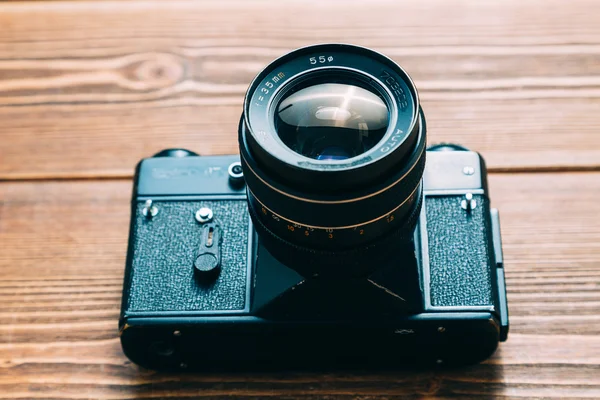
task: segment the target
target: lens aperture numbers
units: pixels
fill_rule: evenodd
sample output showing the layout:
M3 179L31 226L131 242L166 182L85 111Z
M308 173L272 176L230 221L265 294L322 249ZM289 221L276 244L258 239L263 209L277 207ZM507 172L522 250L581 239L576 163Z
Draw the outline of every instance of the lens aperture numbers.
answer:
M250 206L260 214L262 223L272 232L278 236L290 242L308 246L308 247L337 248L349 247L372 239L374 240L384 232L390 230L398 219L398 209L392 211L373 220L360 224L350 226L336 227L312 226L293 221L274 212L263 204L250 191L249 196Z

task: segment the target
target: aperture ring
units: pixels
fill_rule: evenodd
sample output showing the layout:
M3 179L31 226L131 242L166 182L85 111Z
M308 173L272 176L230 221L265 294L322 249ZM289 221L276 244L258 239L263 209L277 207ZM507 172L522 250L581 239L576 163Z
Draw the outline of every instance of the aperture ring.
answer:
M317 250L297 245L282 238L266 227L250 203L249 212L256 230L264 245L276 259L306 277L318 275L338 277L353 276L366 276L375 271L388 256L390 251L395 251L399 244L408 242L412 240L422 207L423 196L419 195L409 216L402 225L390 232L365 245L343 250Z
M258 197L257 198L250 188L247 188L250 196L263 208L270 214L286 222L303 227L315 229L330 230L335 230L350 229L362 227L378 221L395 213L400 208L406 204L411 200L413 200L418 196L422 195L421 185L417 185L409 196L401 203L391 210L384 213L379 216L367 221L351 225L341 226L326 226L310 225L297 221L288 218L278 214L262 203Z

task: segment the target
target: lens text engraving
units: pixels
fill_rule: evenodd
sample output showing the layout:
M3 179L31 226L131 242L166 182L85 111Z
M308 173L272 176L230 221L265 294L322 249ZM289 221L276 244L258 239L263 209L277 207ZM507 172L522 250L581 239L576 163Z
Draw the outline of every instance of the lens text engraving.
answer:
M320 56L310 57L309 59L309 63L312 65L329 63L333 61L334 60L333 56L326 56L322 55Z
M389 87L398 101L398 107L400 111L405 111L408 106L408 102L407 97L404 91L400 85L394 77L386 70L382 70L380 78L384 80L384 81Z

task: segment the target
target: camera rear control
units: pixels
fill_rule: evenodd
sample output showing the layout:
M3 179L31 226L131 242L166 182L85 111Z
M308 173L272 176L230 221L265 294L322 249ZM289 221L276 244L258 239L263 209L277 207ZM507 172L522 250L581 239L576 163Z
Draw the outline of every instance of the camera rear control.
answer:
M213 217L213 213L211 209L206 207L202 207L196 212L195 217L196 221L203 224L212 221Z
M153 205L153 201L149 199L145 202L144 208L142 210L142 215L149 219L153 218L154 217L158 214L158 209L157 207Z
M212 211L208 208L202 208L196 213L198 221L198 216L209 220L202 224L202 232L200 236L200 242L197 255L195 256L194 267L195 275L204 282L215 280L219 274L221 263L222 232L220 226L215 222L207 222L212 220Z
M228 170L229 179L230 183L234 186L241 186L244 182L244 177L242 167L240 162L234 162L229 165Z
M465 194L464 198L461 202L461 207L468 212L469 212L476 208L477 204L476 200L473 199L473 195L472 193L468 193L466 194Z
M493 242L494 256L498 268L503 268L503 255L501 237L500 224L499 217L499 213L497 209L490 209L491 219L491 226Z
M194 156L198 156L198 154L189 150L178 148L170 148L172 149L167 149L163 150L158 153L157 153L152 157L173 157L180 158Z
M463 169L463 174L469 176L473 175L475 173L475 169L471 166L465 166Z

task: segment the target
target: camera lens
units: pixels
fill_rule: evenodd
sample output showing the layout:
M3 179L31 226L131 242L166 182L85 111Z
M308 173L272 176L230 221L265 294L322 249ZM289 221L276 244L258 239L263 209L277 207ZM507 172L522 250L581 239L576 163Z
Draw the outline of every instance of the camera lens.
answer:
M384 99L372 90L360 86L353 82L340 83L338 78L317 82L304 82L288 90L276 106L275 115L275 129L279 137L287 147L299 154L316 160L342 160L354 157L364 153L380 142L388 128L389 112Z
M346 45L318 45L297 50L276 60L257 76L247 92L239 133L241 161L248 192L249 210L262 243L279 260L304 275L319 273L350 274L364 274L377 267L378 261L402 241L411 240L419 213L422 197L421 180L425 163L425 121L419 105L417 91L408 75L394 62L380 54L364 48Z

